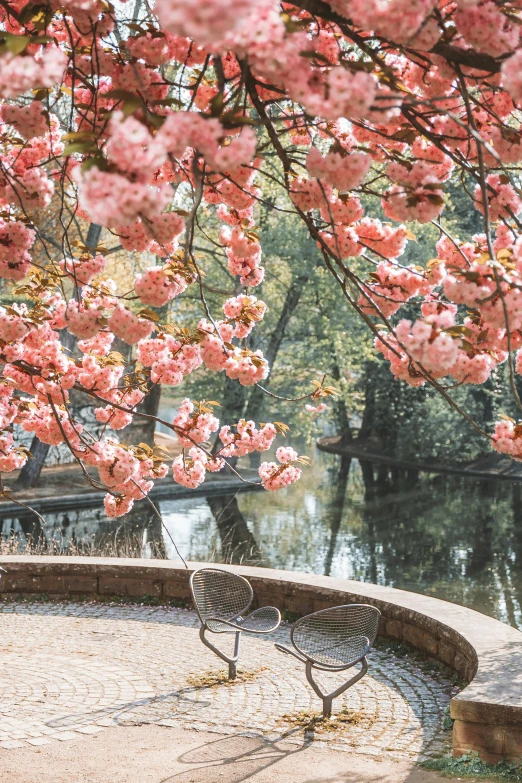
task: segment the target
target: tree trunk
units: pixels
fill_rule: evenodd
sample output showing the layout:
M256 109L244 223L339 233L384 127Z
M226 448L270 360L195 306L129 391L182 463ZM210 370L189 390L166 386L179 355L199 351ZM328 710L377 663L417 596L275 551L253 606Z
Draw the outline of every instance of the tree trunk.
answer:
M156 423L155 419L148 419L135 415L133 421L127 428L122 431L122 441L126 443L135 443L142 442L152 447L154 446L154 436ZM137 411L148 415L157 417L161 395L161 385L155 384L137 407Z
M337 425L337 430L343 443L351 442L353 439L348 412L345 401L340 395L339 397L333 397L333 407ZM339 382L341 378L341 373L335 356L334 358L331 371L331 376L335 382Z
M298 276L292 283L289 288L275 329L271 336L265 355L270 367L268 378L264 381L263 386L268 386L273 368L289 322L298 304L304 287L309 279L309 275L304 274ZM262 417L266 394L256 385L252 389L249 397L245 415L246 420L259 421ZM253 452L250 456L250 466L255 469L259 467L261 460L260 452Z
M373 463L369 462L365 460L359 459L360 464L365 488L365 499L370 499L374 497L375 493L375 484Z
M283 306L276 326L270 338L265 356L270 368L268 377L262 385L266 387L269 383L271 374L289 322L297 306L304 287L309 279L309 274L304 274L298 276L291 284L287 292ZM258 421L262 414L262 412L265 395L258 386L254 386L249 397L245 415L248 420Z
M372 433L374 425L376 412L375 395L375 388L371 378L369 376L369 372L366 373L365 396L365 404L359 435L360 439L364 440L370 437Z
M14 483L15 489L23 489L35 486L39 478L50 448L50 446L41 442L35 435L31 441L30 450L33 459L29 458L21 470L17 479Z

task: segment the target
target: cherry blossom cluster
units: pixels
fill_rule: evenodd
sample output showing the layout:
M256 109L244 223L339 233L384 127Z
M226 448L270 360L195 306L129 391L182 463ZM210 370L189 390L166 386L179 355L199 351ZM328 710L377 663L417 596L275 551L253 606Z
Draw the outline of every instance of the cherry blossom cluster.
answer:
M233 335L239 338L246 338L251 332L256 323L261 322L267 309L266 304L254 296L240 295L226 300L223 306L224 313L227 318L235 322L234 326Z
M67 57L61 49L55 46L48 46L44 49L37 47L39 51L33 56L20 57L14 56L12 52L7 52L0 56L0 98L8 98L22 94L33 89L50 87L61 81L67 64Z
M209 455L200 448L194 447L188 450L188 454L183 453L176 458L173 463L173 477L176 482L191 489L198 487L205 479L207 470L211 472L215 472L220 470L224 467L225 463L222 458Z
M6 221L0 218L0 277L13 280L22 280L30 269L31 257L29 251L35 241L35 232L21 221Z
M229 425L222 426L219 432L219 437L224 445L219 452L221 455L226 456L242 457L255 451L262 452L268 450L272 445L277 434L276 427L271 423L265 424L258 429L253 421L240 420L237 425L235 433Z
M195 280L195 274L179 263L170 262L162 266L151 267L136 276L134 286L136 293L143 303L156 307L161 307L185 291L188 285Z
M364 311L373 315L382 314L387 317L397 312L403 303L420 294L427 294L431 292L432 287L426 277L424 270L413 267L404 267L385 261L381 261L372 274L370 280L366 283L359 299L359 304Z
M182 402L178 408L178 412L173 421L173 426L175 430L178 440L183 447L190 447L194 444L198 444L206 442L212 433L217 431L219 427L219 420L214 416L210 410L196 410L194 404L190 399L186 398Z
M298 454L292 447L279 447L276 452L276 458L279 462L263 462L259 468L259 475L264 488L271 491L282 489L299 480L303 471L294 464L298 459Z
M310 176L323 179L330 185L342 191L348 191L358 187L363 181L369 169L371 161L370 157L364 153L346 153L341 148L340 152L331 151L323 158L318 149L313 147L307 157L307 168Z
M217 330L207 320L202 320L198 325L199 332L204 336L200 344L202 360L209 370L224 370L226 375L230 378L239 381L241 385L247 386L256 384L265 379L269 373L269 366L260 350L252 351L248 348L242 349L229 343L237 328L226 322L217 322Z
M257 235L253 232L244 229L239 226L224 226L220 233L220 241L225 246L229 270L232 275L240 277L241 284L247 286L258 286L264 278L264 268L260 265L262 251Z
M182 383L184 377L202 365L202 354L199 346L195 343L179 340L167 333L162 333L153 338L141 340L138 345L137 354L139 361L146 367L150 367L151 377L152 382L168 385L178 385Z
M497 422L492 440L493 448L497 451L503 454L507 454L513 458L518 460L522 459L522 426L514 421L506 418Z
M522 162L522 41L517 6L497 0L464 0L440 5L430 0L328 0L315 6L260 0L159 0L152 11L139 3L134 12L95 0L67 0L42 7L18 0L0 7L0 133L0 273L7 296L0 310L0 471L16 470L28 459L16 440L20 427L51 446L66 443L77 459L96 469L108 492L105 504L109 516L122 516L168 472L168 465L142 445L123 446L109 433L130 427L153 384L180 385L196 370L219 372L247 387L263 383L271 371L251 332L262 323L267 306L251 292L265 280L258 204L296 213L317 245L333 282L377 333L376 345L396 377L409 384L484 383L496 367L509 359L522 374L522 242L519 219L522 206L517 170ZM184 399L171 426L184 450L171 466L175 481L195 488L228 460L271 447L278 431L274 424L219 423L210 405ZM292 448L281 448L260 469L260 482L271 491L298 480L303 462ZM484 232L461 240L451 234L450 186L461 181ZM111 236L124 253L133 254L134 278L126 289L106 276L111 259L104 239ZM410 222L440 224L440 235L430 261L416 259ZM516 458L521 456L519 425L505 419L495 429L493 447ZM235 281L221 301L208 304L204 290L218 290L207 277L212 253ZM74 388L90 396L99 427L96 431L75 421L70 392ZM182 303L189 291L201 300L201 315L187 324ZM104 228L103 245L87 248L83 242L90 222ZM304 409L314 416L328 407L313 394ZM112 349L116 337L129 345L129 361ZM67 331L75 340L74 349L65 349ZM213 451L204 445L219 430Z

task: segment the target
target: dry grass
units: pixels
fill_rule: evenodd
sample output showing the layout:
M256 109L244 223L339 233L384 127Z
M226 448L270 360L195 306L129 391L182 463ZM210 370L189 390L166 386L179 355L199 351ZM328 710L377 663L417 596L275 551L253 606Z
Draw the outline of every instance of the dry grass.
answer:
M259 674L267 669L267 667L261 667L260 669L249 671L238 670L236 678L233 680L228 679L228 675L225 673L212 671L199 675L190 675L187 679L188 684L196 688L209 688L224 685L228 687L232 687L236 684L250 682L256 679Z
M119 530L113 534L95 538L94 535L77 540L54 538L47 539L42 536L34 538L27 534L24 538L13 535L0 540L0 555L31 555L50 556L57 555L80 556L121 557L137 558L144 557L143 533L123 532ZM161 547L154 547L153 557L164 559L165 555Z
M43 535L35 536L28 534L24 536L13 533L4 538L0 538L0 555L29 555L52 556L58 555L96 557L146 558L167 559L166 545L162 534L152 533L144 543L144 526L134 530L126 530L122 524L114 531L105 535L93 534L74 539L57 535L47 538ZM228 537L224 537L219 547L211 548L202 555L191 559L203 559L208 562L238 564L259 564L259 554L252 551L245 553L241 543L231 547Z
M338 731L348 725L358 725L364 723L366 727L370 726L374 721L363 713L343 707L339 712L327 718L323 717L322 713L304 711L293 714L286 714L282 716L281 720L288 724L303 729L305 733L310 732L318 733Z

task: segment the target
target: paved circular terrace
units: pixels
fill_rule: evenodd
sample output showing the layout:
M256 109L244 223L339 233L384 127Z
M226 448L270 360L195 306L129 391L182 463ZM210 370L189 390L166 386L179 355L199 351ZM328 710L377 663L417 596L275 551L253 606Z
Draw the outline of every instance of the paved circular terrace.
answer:
M0 749L10 749L44 745L52 742L78 741L112 726L153 724L234 734L252 732L273 739L283 737L286 742L302 742L307 713L319 714L321 705L304 678L304 666L275 650L273 640L288 642L289 632L286 626L266 638L243 635L240 674L234 684L219 682L223 664L199 642L196 613L182 609L87 603L6 603L0 604ZM314 740L336 749L377 756L386 753L390 758L414 760L446 750L450 734L443 726L448 704L456 689L440 671L426 671L426 667L411 657L398 657L382 650L373 650L369 657L369 674L334 703L334 711L343 718L332 728L314 731Z

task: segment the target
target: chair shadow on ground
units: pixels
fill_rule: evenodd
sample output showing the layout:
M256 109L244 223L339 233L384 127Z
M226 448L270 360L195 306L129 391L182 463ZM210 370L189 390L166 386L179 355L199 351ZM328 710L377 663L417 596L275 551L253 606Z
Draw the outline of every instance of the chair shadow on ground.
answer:
M309 747L312 741L303 739L301 745L281 747L280 739L273 741L259 735L233 735L210 742L188 751L180 756L178 762L190 765L190 769L163 779L160 783L239 783L249 780L252 776Z
M257 774L267 770L313 746L313 737L306 739L301 737L301 744L293 745L283 742L296 734L294 729L272 741L260 735L247 735L239 734L218 739L187 751L177 758L177 763L190 765L189 769L164 778L158 783L247 783L253 779L258 780ZM353 764L353 756L346 752L346 764L342 764L343 770L337 773L332 769L322 769L321 760L316 757L307 757L304 768L298 764L300 774L296 775L302 783L438 783L434 778L435 774L409 764L406 769L387 765L381 770L375 767L375 758L370 769ZM292 771L292 760L280 769L270 769L268 781L279 780L292 783L297 779Z

